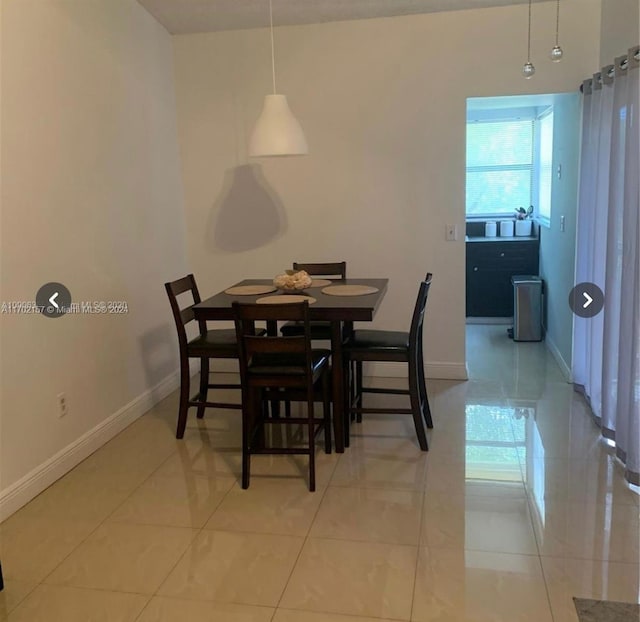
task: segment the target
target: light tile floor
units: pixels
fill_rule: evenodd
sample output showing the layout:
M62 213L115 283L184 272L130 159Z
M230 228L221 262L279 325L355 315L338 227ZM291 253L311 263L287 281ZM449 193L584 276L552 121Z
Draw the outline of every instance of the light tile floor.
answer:
M639 496L625 485L620 466L600 439L584 402L565 381L543 344L512 343L501 326L468 326L469 382L432 381L428 383L435 424L428 454L419 451L410 418L371 416L353 427L353 445L342 455L318 453L318 491L308 493L304 458L254 457L250 490L240 490L239 413L210 411L202 422L191 416L184 441L174 440L177 394L172 395L0 526L6 585L0 597L0 622L203 622L372 622L379 619L424 622L577 622L571 596L639 602Z

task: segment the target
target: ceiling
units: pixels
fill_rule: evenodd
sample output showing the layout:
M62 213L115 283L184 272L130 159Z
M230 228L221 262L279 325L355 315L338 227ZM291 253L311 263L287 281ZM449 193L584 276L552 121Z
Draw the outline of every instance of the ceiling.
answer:
M291 25L374 18L519 4L525 4L527 0L273 0L274 25ZM182 34L267 27L269 23L268 0L138 0L171 34Z

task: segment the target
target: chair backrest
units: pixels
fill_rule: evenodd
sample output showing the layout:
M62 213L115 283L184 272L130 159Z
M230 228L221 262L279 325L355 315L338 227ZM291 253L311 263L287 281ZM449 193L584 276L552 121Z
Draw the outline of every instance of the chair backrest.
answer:
M346 261L341 262L323 263L309 263L293 262L293 270L303 270L312 276L331 278L343 280L346 278Z
M193 274L190 274L175 281L165 283L165 286L171 307L177 331L181 355L187 352L186 351L188 340L186 328L191 321L195 321L193 310L193 306L201 301L198 289ZM193 301L194 302L181 309L177 296L190 291ZM206 333L206 322L198 321L200 334L203 335Z
M430 288L432 275L428 272L426 281L421 282L413 313L409 336L409 346L411 351L417 352L418 342L422 337L422 331L424 316L428 294Z
M234 301L233 306L239 354L241 381L243 386L248 386L248 372L255 360L269 361L274 368L281 363L286 366L293 360L297 366L304 365L305 377L300 379L304 385L309 381L312 388L312 351L311 346L308 302L272 304L268 305ZM298 321L304 328L303 334L292 336L256 336L254 330L256 321L276 322L281 321Z
M429 286L427 289L429 288L431 283L432 277L432 273L428 272L426 275L424 282ZM423 324L421 321L418 333L418 338L421 343L423 332ZM426 304L426 299L425 301L425 306Z

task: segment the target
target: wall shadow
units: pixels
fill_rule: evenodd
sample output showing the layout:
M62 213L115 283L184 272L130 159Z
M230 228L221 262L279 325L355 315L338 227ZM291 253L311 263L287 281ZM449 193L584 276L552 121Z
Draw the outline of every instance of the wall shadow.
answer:
M207 248L234 252L240 252L260 248L283 234L287 227L286 214L282 203L265 178L261 167L256 164L246 164L230 169L226 172L222 190L210 213L206 241Z
M151 390L153 403L157 403L160 399L158 384L172 374L177 372L179 365L179 358L175 328L171 325L165 324L150 329L140 336L138 340L142 356L147 387Z

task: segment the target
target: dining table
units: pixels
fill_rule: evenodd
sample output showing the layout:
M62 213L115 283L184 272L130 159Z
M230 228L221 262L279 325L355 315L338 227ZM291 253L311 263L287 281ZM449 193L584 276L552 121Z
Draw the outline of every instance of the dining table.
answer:
M388 278L350 278L333 281L329 286L357 286L350 291L366 290L371 293L355 295L332 295L326 292L327 284L316 287L312 286L296 293L310 297L309 316L311 321L318 320L329 321L331 326L333 428L335 439L335 448L338 453L344 453L345 446L349 447L349 426L345 416L345 406L347 390L345 386L342 351L343 335L351 330L354 322L368 322L372 321L387 291ZM234 319L232 303L236 301L248 303L264 302L264 297L275 297L287 295L280 290L258 294L246 294L226 293L229 289L250 291L249 286L268 286L273 284L272 279L245 279L203 300L192 307L195 319L199 321L228 321Z

